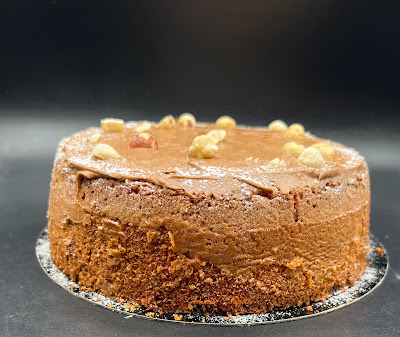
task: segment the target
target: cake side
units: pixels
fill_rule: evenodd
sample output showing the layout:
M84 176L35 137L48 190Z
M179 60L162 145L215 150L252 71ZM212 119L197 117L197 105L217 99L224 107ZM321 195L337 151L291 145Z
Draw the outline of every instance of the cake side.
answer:
M233 313L262 312L278 307L287 307L321 299L330 295L332 287L342 287L353 284L364 271L367 262L370 196L368 170L364 161L357 158L357 165L341 172L316 178L314 170L301 175L295 172L286 175L291 184L283 184L280 177L272 179L283 172L271 171L267 181L274 183L268 189L237 179L225 189L217 189L218 193L200 193L194 188L189 191L175 186L163 186L163 181L155 179L151 181L136 180L120 172L114 178L112 171L99 172L84 165L65 148L65 140L60 146L54 166L49 203L49 233L52 256L57 266L81 285L111 297L145 306L156 311L189 312L197 309L212 312L221 310ZM180 185L193 180L189 177L178 177ZM193 187L186 183L186 188Z

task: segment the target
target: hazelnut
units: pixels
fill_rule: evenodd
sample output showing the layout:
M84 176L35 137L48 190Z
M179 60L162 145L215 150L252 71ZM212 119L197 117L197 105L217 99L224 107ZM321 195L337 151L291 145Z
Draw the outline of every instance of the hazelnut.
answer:
M285 168L286 166L286 164L283 159L282 161L280 158L274 158L274 159L270 161L267 165L259 167L264 170L266 169L277 168Z
M175 119L172 115L168 115L161 119L159 123L156 127L160 129L172 129L176 128L176 123Z
M222 117L218 118L215 124L216 127L226 129L234 129L236 126L236 122L232 117L228 116L220 116Z
M148 129L149 131L152 125L151 123L147 121L144 121L140 123L135 129L135 131L139 133L148 131Z
M280 120L276 120L272 122L268 125L268 131L275 132L283 132L287 130L287 128L288 128L286 123Z
M290 139L299 140L303 138L305 134L305 130L303 126L304 125L298 124L300 123L296 123L291 125L290 125L284 134L284 137Z
M302 152L303 152L305 148L303 145L295 143L296 142L288 142L282 147L282 151L285 153L292 154L296 156L297 157L299 157Z
M208 131L207 135L210 140L215 144L217 144L221 142L225 139L226 135L226 131L224 130L213 130L209 132Z
M108 133L109 132L120 132L124 130L124 122L122 119L106 118L101 120L101 126L103 131Z
M335 152L334 148L330 145L325 143L317 143L310 146L319 149L322 154L325 155L333 155Z
M95 134L93 134L89 139L89 143L93 144L98 142L100 140L101 136L101 134L97 133Z
M196 119L195 118L192 114L188 113L182 113L178 119L178 125L185 127L194 127L196 123Z
M191 146L189 147L188 151L189 155L193 157L200 158L208 159L214 157L216 153L218 150L218 146L212 142L212 140L206 135L202 135L194 138L194 139Z
M105 160L113 158L117 158L120 157L118 153L114 148L109 145L105 144L97 144L94 148L92 154L92 155L101 159Z
M298 159L298 164L304 166L316 168L322 168L325 166L325 162L320 150L317 149L313 147L307 147L301 154Z
M139 134L134 136L134 137L130 143L130 147L135 148L149 148L158 149L158 144L156 139L152 136L147 133L141 133Z

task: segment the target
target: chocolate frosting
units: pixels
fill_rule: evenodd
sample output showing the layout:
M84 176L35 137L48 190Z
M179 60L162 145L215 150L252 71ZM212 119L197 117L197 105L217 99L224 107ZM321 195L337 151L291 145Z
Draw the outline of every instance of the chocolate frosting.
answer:
M127 123L123 132L104 133L101 128L91 128L63 140L59 145L58 156L63 155L71 167L76 169L80 178L110 177L119 180L141 180L175 190L183 190L189 197L198 194L213 195L217 198L228 193L246 192L251 185L272 196L277 193L287 193L295 187L306 185L311 186L317 184L323 179L340 176L344 178L354 176L354 171L364 164L364 159L354 150L332 141L320 139L308 133L303 139L295 141L307 147L320 142L328 143L335 148L335 154L324 157L326 164L321 170L297 165L297 157L282 152L283 145L290 141L278 132L271 132L264 128L239 127L227 130L226 140L218 144L219 149L215 157L210 159L200 159L189 157L187 151L194 138L216 128L212 124L198 124L194 127L187 128L179 126L171 130L157 129L154 125L147 132L158 140L158 149L148 148L132 148L129 143L137 133L135 129L139 122ZM98 142L110 145L120 154L119 158L104 160L91 156L95 144L89 143L89 137L99 132L102 136ZM287 168L264 169L260 168L276 157L283 159Z

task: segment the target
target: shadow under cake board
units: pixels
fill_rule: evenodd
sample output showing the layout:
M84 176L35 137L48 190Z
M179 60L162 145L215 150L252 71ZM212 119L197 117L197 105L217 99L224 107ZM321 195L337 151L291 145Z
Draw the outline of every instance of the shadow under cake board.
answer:
M283 310L278 310L261 314L246 314L235 316L218 315L208 316L197 314L186 314L176 315L169 313L164 313L162 316L155 312L153 318L144 307L137 308L132 311L127 308L121 303L92 291L83 290L77 283L72 281L56 267L51 257L49 239L46 227L41 233L37 240L35 249L37 258L42 268L51 279L60 286L77 297L84 299L92 303L110 310L118 312L127 316L125 317L139 317L149 319L153 319L170 322L198 324L227 325L245 325L262 324L282 322L310 317L330 312L336 310L353 303L370 293L383 281L388 269L388 257L385 249L382 253L377 252L376 248L384 248L377 238L370 234L370 250L366 257L370 263L361 277L353 286L344 290L334 291L333 295L327 300L317 302L313 302L308 306L293 307Z

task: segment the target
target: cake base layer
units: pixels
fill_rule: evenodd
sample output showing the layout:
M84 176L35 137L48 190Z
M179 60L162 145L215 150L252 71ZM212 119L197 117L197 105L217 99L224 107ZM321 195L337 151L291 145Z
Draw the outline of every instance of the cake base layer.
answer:
M128 316L152 318L159 320L196 324L229 325L246 325L275 323L314 317L321 314L330 312L351 304L369 294L381 284L387 274L388 266L388 257L385 250L380 242L372 235L370 235L370 250L367 255L368 265L365 271L361 277L354 285L343 290L335 290L332 296L325 300L316 302L298 307L292 307L285 309L277 309L264 313L239 315L221 314L209 315L208 313L194 312L186 314L178 314L165 312L161 313L149 311L146 307L133 308L126 303L122 303L105 296L100 295L96 292L84 290L77 283L70 280L69 277L62 273L52 260L51 255L48 233L48 229L46 227L37 240L35 249L38 260L45 273L56 283L65 290L77 297L96 305Z

